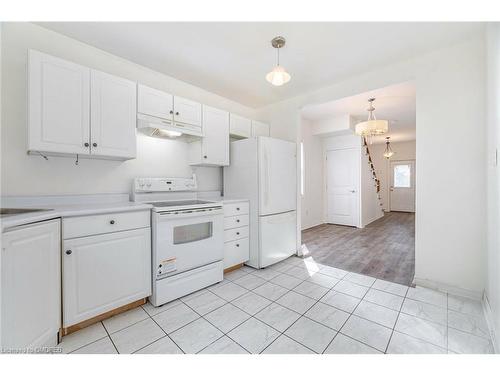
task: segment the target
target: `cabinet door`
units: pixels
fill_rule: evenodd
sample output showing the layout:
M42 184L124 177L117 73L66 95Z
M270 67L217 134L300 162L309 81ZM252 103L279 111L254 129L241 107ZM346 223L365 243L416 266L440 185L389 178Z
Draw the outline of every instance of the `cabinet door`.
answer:
M229 165L229 113L218 109L206 106L203 106L203 132L204 136L202 140L202 163L213 165Z
M132 230L85 237L64 241L63 252L63 327L67 327L151 295L151 259L150 228Z
M136 83L122 78L116 77L99 71L91 70L91 154L95 155L128 159L136 157Z
M30 50L28 68L28 101L29 105L28 116L28 150L50 152L76 154L88 154L90 101L90 70L82 66L32 50Z
M257 121L252 121L252 137L263 136L270 136L270 127L268 124Z
M251 137L251 120L245 118L231 113L230 116L230 135L237 137L246 138Z
M176 122L188 124L201 127L202 108L201 104L190 100L175 96L174 99L174 121Z
M0 347L9 348L19 348L53 346L57 344L57 335L61 324L60 277L60 219L37 224L23 226L17 229L2 234L1 271L1 338Z
M173 96L165 92L155 89L139 84L138 87L138 112L144 114L172 121L173 117Z

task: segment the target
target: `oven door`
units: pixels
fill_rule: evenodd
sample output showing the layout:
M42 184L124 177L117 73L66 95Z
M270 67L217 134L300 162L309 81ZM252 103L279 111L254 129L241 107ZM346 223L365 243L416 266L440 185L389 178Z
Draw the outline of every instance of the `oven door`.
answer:
M153 270L155 274L154 278L157 280L215 262L223 259L223 249L224 245L223 234L223 211L221 207L198 209L174 212L155 213L153 223Z

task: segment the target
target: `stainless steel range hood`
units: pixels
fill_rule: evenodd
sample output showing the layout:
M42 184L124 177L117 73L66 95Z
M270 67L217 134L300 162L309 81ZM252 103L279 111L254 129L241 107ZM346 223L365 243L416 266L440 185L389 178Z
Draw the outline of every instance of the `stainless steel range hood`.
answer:
M149 136L174 140L179 140L187 142L191 142L199 140L203 137L202 128L200 127L176 122L138 113L137 116L137 127L140 132Z

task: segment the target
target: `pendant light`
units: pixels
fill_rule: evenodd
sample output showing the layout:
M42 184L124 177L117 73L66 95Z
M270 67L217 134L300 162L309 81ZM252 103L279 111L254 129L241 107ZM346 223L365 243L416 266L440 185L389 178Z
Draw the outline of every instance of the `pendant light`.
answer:
M271 44L273 48L277 49L277 65L273 69L273 70L266 75L266 80L270 83L275 86L281 86L285 84L290 81L291 77L289 73L280 65L279 56L279 50L284 46L286 41L284 37L278 36L272 39Z
M370 144L371 142L371 137L384 134L388 132L388 120L377 120L374 113L376 107L373 107L373 103L375 100L375 98L371 98L367 101L369 102L369 106L367 110L369 113L367 121L361 122L356 125L355 130L356 134L361 136L370 138Z
M395 154L390 146L390 137L386 137L386 146L385 150L383 154L384 157L388 159Z

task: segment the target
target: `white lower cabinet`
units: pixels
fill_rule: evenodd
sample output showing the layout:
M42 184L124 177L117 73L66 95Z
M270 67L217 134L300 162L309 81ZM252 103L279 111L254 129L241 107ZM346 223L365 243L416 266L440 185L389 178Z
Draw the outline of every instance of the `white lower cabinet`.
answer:
M224 236L225 240L224 249L224 269L226 269L247 262L249 259L249 205L248 201L242 201L240 202L224 204Z
M63 327L68 327L143 298L148 297L151 293L151 235L149 221L147 227L67 239L63 242ZM101 220L100 215L95 215L96 221ZM130 212L131 216L138 214ZM103 232L97 228L97 232Z
M4 350L21 350L27 348L37 348L56 345L58 333L61 324L60 253L60 219L17 227L2 234L1 267L1 306L0 347Z

